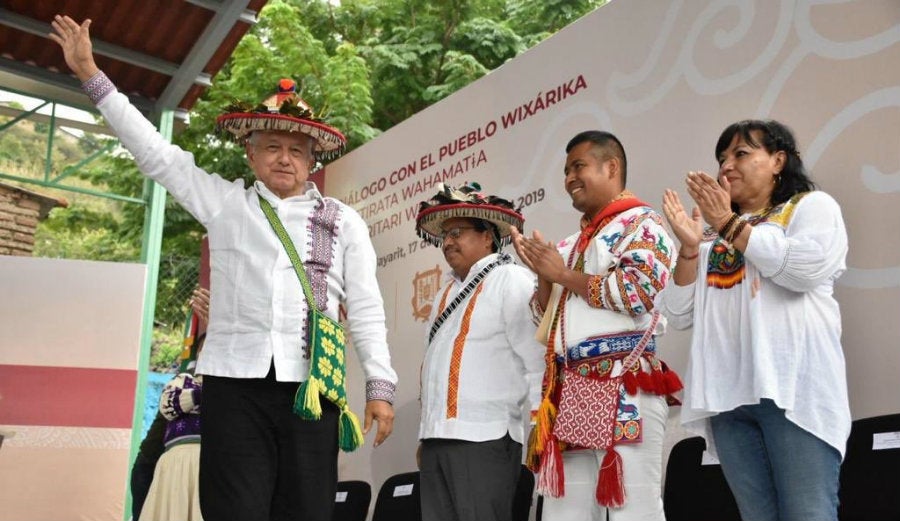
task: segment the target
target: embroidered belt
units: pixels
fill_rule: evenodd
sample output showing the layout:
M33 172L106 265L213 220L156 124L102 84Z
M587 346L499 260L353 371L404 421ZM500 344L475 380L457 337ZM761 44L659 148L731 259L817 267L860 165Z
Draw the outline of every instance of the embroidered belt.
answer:
M626 354L632 351L638 344L643 336L643 332L628 332L592 337L586 339L568 349L568 361L577 361L590 358L603 357L610 355ZM645 348L644 353L655 353L655 337L651 337ZM563 358L559 355L557 361L564 364Z
M188 444L197 444L201 443L201 434L195 434L193 435L185 436L181 437L165 442L164 447L164 452L169 450L175 447Z

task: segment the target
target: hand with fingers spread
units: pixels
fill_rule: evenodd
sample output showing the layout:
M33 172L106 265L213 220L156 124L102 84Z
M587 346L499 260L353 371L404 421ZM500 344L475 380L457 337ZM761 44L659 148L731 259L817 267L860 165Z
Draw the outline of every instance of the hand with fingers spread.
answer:
M690 171L687 176L686 182L689 194L696 203L703 218L708 224L718 230L726 223L733 213L731 206L730 187L727 178L721 177L722 185L712 177L701 171Z
M93 58L92 47L89 31L91 20L87 19L80 25L68 16L56 15L51 23L54 32L49 34L49 38L61 46L67 64L70 68L83 83L100 71Z
M699 207L694 207L690 216L683 206L676 191L667 189L663 195L663 211L666 218L681 247L680 252L685 255L692 255L698 250L704 227Z

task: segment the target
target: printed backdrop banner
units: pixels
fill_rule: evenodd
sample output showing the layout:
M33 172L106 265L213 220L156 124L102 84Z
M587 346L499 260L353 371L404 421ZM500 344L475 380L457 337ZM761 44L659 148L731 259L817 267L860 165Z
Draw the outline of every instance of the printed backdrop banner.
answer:
M900 333L900 235L893 229L900 220L900 66L900 2L892 0L828 1L699 1L616 0L581 19L519 57L328 166L324 178L325 192L352 206L367 220L378 257L379 280L385 300L393 362L400 375L394 433L384 446L341 457L341 479L368 479L377 488L388 475L414 469L419 416L418 389L430 301L449 270L439 251L417 239L413 224L419 202L435 193L440 182L456 185L477 180L488 193L504 196L523 207L526 231L539 230L553 242L577 230L579 217L563 187L564 145L574 134L587 129L606 129L619 136L627 151L629 188L659 208L664 188L674 188L688 201L684 181L687 170L718 171L713 146L726 125L745 118L775 118L791 126L799 139L801 154L815 181L841 203L850 236L849 268L835 290L842 307L852 410L855 418L900 411L900 382L892 369L900 366L900 350L895 349ZM685 368L688 333L670 331L660 341L661 354L677 371ZM350 364L351 402L361 411L363 396L360 371L354 360ZM674 407L668 437L683 437Z

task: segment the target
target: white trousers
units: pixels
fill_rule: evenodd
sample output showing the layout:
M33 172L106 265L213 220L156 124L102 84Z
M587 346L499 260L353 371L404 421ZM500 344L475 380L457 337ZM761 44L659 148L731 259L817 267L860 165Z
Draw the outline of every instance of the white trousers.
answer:
M622 444L615 446L622 459L625 494L625 506L618 508L606 508L597 503L595 494L599 470L605 451L601 450L576 450L563 452L565 483L564 496L558 498L544 497L542 516L543 521L606 521L608 512L610 521L664 521L661 478L662 474L662 455L665 426L669 410L664 397L640 392L630 400L638 405L642 421L642 442L635 444Z

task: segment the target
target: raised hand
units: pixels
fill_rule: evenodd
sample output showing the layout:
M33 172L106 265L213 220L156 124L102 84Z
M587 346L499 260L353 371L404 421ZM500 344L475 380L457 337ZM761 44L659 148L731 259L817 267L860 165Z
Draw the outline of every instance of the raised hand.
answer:
M99 71L94 61L89 31L91 20L87 19L80 25L68 16L56 15L51 23L53 30L48 37L61 46L67 64L81 81L85 81L89 79Z
M531 260L527 257L527 253L524 248L524 243L527 239L515 226L511 226L511 233L512 243L518 256L527 267L534 272L535 270Z
M727 179L722 176L722 186L712 177L701 171L693 171L688 173L686 181L688 192L697 205L704 220L718 231L728 220L732 214L729 185Z
M513 226L512 231L513 243L517 253L524 264L542 279L551 282L560 282L567 269L563 260L554 245L546 241L540 232L535 230L530 238L524 236Z
M695 252L699 246L703 232L703 225L700 208L694 207L690 216L683 206L676 191L668 189L663 194L663 212L673 232L680 244L682 252Z

